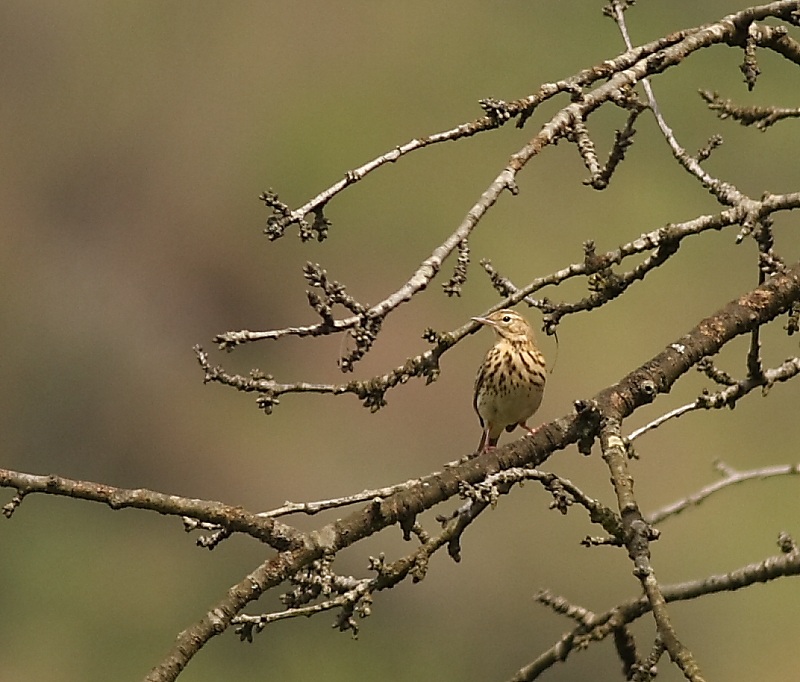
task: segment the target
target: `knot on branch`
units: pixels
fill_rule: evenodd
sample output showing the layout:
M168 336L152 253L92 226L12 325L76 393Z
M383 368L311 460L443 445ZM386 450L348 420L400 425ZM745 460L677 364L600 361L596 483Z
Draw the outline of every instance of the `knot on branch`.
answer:
M561 479L555 475L551 475L543 478L542 482L544 486L552 496L553 498L549 506L550 509L557 509L562 515L566 515L570 506L575 503L575 498L571 493L567 491Z
M788 532L784 531L779 534L779 535L777 544L781 552L788 555L797 554L799 550L797 545L792 536Z
M658 389L656 384L653 380L649 379L644 379L639 385L639 389L645 398L645 402L652 402L656 397L658 393Z
M760 256L770 253L775 255L773 251L774 243L774 236L772 228L774 222L770 215L756 217L754 221L752 230L751 231L753 238L758 246ZM762 198L762 202L769 197L766 195Z
M440 347L442 351L451 346L456 342L452 334L447 332L439 332L430 327L428 327L423 331L422 338L428 342L436 345Z
M382 577L390 574L391 572L386 562L385 554L382 551L377 557L369 556L368 559L368 569L376 572L379 577Z
M534 600L551 609L554 613L565 616L586 627L590 627L594 624L595 618L595 614L591 611L583 607L573 604L564 597L559 595L554 594L548 590L542 589L533 595Z
M715 366L711 358L706 358L702 358L696 365L698 371L702 372L715 383L726 386L733 386L738 382L727 373Z
M640 114L649 108L648 104L642 101L638 94L631 84L625 84L615 91L611 93L611 100L615 105L632 113Z
M614 1L602 7L602 14L607 17L617 20L617 16L619 12L625 12L630 7L634 5L636 0L614 0Z
M2 513L5 518L10 519L15 511L21 504L26 494L25 491L18 489L16 495L6 504L2 508Z
M266 415L271 415L275 406L280 404L280 400L275 393L269 390L264 390L256 400L256 403L259 409L263 410Z
M461 296L461 287L466 282L467 276L467 269L470 262L470 251L468 241L465 239L458 243L458 255L457 260L452 277L446 282L442 284L443 290L449 296Z
M649 563L650 551L649 546L651 541L657 540L660 536L660 532L644 520L638 510L634 508L624 508L622 512L622 522L624 542L630 556L634 563L634 574L641 578L646 576L653 571Z
M494 267L490 259L481 259L479 263L487 274L494 289L502 296L508 296L516 292L517 288L511 283L509 279L500 274Z
M354 639L358 638L359 626L356 617L362 619L371 615L371 607L373 602L373 598L371 592L359 592L354 590L352 596L345 600L332 626L342 632L350 631Z
M303 221L300 226L299 235L302 241L307 241L315 237L318 242L324 241L327 237L331 222L324 216L323 206L319 206L314 211L314 220L310 227L305 227L309 224Z
M294 585L293 589L280 595L280 601L288 608L297 608L311 602L320 597L327 597L333 594L342 594L353 588L357 582L351 577L338 576L332 569L333 557L324 557L310 563L290 577L289 582Z
M259 198L268 208L272 210L272 214L267 218L267 226L264 231L270 241L274 241L283 236L287 227L301 220L294 217L288 205L279 200L278 194L270 190L262 193Z
M750 92L755 87L757 79L761 72L757 63L756 53L760 36L760 32L758 26L755 22L751 22L748 27L747 32L747 37L745 41L743 63L739 68L743 74L747 85Z
M412 375L424 377L426 386L438 379L441 371L439 363L439 356L453 343L452 339L448 340L443 336L445 343L440 343L437 348L413 359L406 363L405 367L409 368L408 374L403 374L400 380L401 383L407 380Z
M786 273L788 269L781 257L777 255L771 248L770 251L759 253L759 268L765 280L770 278L778 274L782 274Z
M355 348L339 359L339 366L343 372L352 371L355 363L359 360L370 350L376 339L381 327L382 319L368 314L368 307L359 302L349 294L342 283L329 278L326 271L319 264L308 262L303 266L303 275L309 284L320 291L306 291L310 306L318 313L327 327L334 328L333 306L341 305L359 317L358 322L347 332L355 342Z
M413 565L409 571L413 583L418 583L422 581L427 574L429 566L429 554L422 552L424 553L417 553L414 559Z
M382 320L376 317L370 317L365 314L360 316L359 322L348 332L350 336L355 342L355 347L348 353L340 358L339 365L342 372L349 372L353 370L355 363L366 355L374 343L381 328Z
M595 401L577 400L574 404L575 413L578 416L577 425L579 432L577 440L577 446L580 453L586 456L591 455L591 450L600 428L601 416L599 408Z
M265 615L255 618L249 618L246 620L239 619L234 629L235 634L239 636L240 641L247 641L249 644L253 642L254 635L259 633L267 626L267 617Z
M612 271L611 267L605 267L600 270L590 275L587 282L587 287L591 292L599 294L605 297L612 298L616 297L625 287L623 279Z
M479 502L490 505L492 508L496 507L498 501L501 495L501 492L495 482L491 478L474 484L463 482L459 483L459 496L463 499L467 499L473 502Z
M388 388L387 382L379 378L374 378L367 381L359 381L353 383L353 391L362 402L362 405L367 408L373 413L386 406L385 394Z
M711 136L706 145L697 151L694 158L699 163L705 161L710 157L714 150L721 146L724 142L722 136L718 134Z
M291 211L288 205L281 201L276 193L271 190L262 193L259 198L272 212L267 221L267 226L264 231L270 241L274 241L284 236L286 229L294 224L298 225L298 233L302 242L315 238L321 243L327 236L330 222L324 215L324 204L320 204L313 209L314 219L310 224L303 216Z
M330 310L333 305L340 304L356 315L364 314L367 308L347 293L345 285L328 277L326 270L316 263L308 262L303 267L303 276L311 286L321 290L321 295L314 292L307 292L310 304L323 318L330 317Z
M478 103L495 125L501 125L508 121L512 116L508 103L502 100L493 98L480 99Z
M584 266L586 274L590 275L607 270L611 267L609 259L596 253L596 245L594 240L588 240L583 243L584 259Z

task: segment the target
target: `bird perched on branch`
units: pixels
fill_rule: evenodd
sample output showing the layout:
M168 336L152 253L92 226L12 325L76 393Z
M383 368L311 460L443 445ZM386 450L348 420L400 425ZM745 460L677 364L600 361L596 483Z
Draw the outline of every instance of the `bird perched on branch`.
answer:
M475 383L473 403L483 430L478 452L484 452L495 447L504 428L510 432L519 425L532 434L536 431L525 423L538 409L542 400L546 377L546 361L536 345L533 329L521 315L512 310L504 309L493 313L487 317L472 317L475 321L492 328L496 334L496 343L488 351L478 371Z

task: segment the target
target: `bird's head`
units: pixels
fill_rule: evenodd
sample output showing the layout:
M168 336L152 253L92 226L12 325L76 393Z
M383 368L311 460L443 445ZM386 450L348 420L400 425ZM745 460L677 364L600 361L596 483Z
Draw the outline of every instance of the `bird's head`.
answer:
M527 339L534 341L534 332L528 321L515 311L508 309L504 309L495 312L486 317L472 317L473 320L492 328L500 338L513 342L518 342Z

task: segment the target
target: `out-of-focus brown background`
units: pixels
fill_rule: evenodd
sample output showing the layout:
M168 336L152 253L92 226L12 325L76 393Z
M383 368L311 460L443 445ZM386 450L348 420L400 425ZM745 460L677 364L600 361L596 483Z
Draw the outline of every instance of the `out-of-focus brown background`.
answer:
M233 371L259 367L281 380L338 381L339 340L284 340L220 355L209 340L217 332L312 322L300 269L307 260L320 262L360 300L373 303L397 288L462 218L474 200L555 105L545 105L523 132L512 128L418 153L377 173L329 205L333 226L326 244L301 244L294 234L270 244L261 233L267 213L256 197L270 186L295 207L353 168L404 141L477 117L479 97L515 98L622 51L615 25L600 16L600 3L510 2L183 3L7 0L0 5L0 239L0 422L2 466L223 501L256 510L389 484L431 471L475 448L480 432L470 404L474 370L490 340L488 332L471 338L445 356L441 380L426 389L418 381L389 393L389 407L372 416L352 397L286 396L270 418L257 411L252 397L204 384L190 347L199 341ZM330 629L332 615L276 625L247 646L230 633L214 639L181 676L186 682L281 679L503 680L555 641L568 626L530 598L544 586L598 612L638 592L623 552L577 545L592 529L577 508L565 518L548 509L548 496L532 484L502 502L467 534L460 566L438 555L425 581L380 594L357 642ZM84 682L140 679L164 654L176 635L268 554L251 540L234 537L211 553L197 548L175 519L37 495L0 526L0 681ZM520 175L520 196L504 196L472 240L474 262L486 256L519 284L578 260L586 238L606 250L668 222L716 211L712 199L676 167L646 115L635 144L607 192L582 187L586 172L570 144L547 150ZM676 259L604 310L570 317L561 327L557 366L538 418L550 420L629 371L756 281L754 244L734 245L734 230L687 240ZM741 84L740 52L713 47L654 82L666 115L690 150L720 131L727 141L706 166L753 195L798 189L798 128L789 121L764 134L714 119L695 93L702 86L745 102L797 106L798 70L774 55L760 55L763 76L753 95ZM798 460L800 387L794 382L726 411L684 417L638 444L642 460L631 464L645 512L710 483L715 457L743 469ZM788 580L673 608L676 626L711 680L790 679L800 665L793 645L800 625L798 583ZM653 554L664 583L730 570L774 553L778 531L800 533L795 480L776 480L735 488L667 525ZM424 348L423 328L452 329L497 300L475 264L461 300L446 299L437 286L389 320L377 346L357 370L358 377L384 371ZM636 6L628 15L635 42L717 18L745 3L685 1ZM606 502L612 502L602 461L571 451L556 455L548 466ZM606 642L548 673L548 680L615 679L619 666ZM365 576L367 553L406 551L395 528L342 555L340 571ZM631 429L693 398L706 383L694 374L625 426ZM800 253L796 216L779 216L775 229L778 249L792 262ZM799 350L774 327L766 335L765 359L771 366ZM590 123L602 153L623 115L603 110ZM744 371L744 339L719 360L738 377ZM572 285L546 294L558 299L580 297L586 291ZM555 343L544 338L542 348L552 361ZM248 610L276 608L274 597ZM327 519L298 520L307 528Z

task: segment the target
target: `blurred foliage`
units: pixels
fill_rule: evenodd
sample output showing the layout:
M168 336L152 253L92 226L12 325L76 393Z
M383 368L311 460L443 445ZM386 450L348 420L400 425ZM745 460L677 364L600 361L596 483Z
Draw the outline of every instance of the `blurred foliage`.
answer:
M203 385L190 347L228 329L262 329L312 321L300 268L308 260L319 262L364 303L375 302L398 286L454 226L553 105L544 106L523 131L509 129L421 152L372 176L330 205L330 240L303 245L291 235L271 245L261 234L266 216L256 197L271 186L292 206L304 202L352 168L410 138L446 129L478 116L480 97L513 98L623 51L616 29L595 4L571 2L238 3L5 0L0 6L0 200L2 204L0 417L5 467L222 500L254 509L353 492L427 472L475 447L481 432L470 406L473 373L489 339L479 336L446 356L441 379L427 388L413 383L389 394L389 407L372 416L352 398L287 397L269 419L245 396ZM438 555L425 582L380 595L357 643L328 629L326 618L280 624L245 646L230 633L210 642L181 680L324 679L462 680L504 679L554 641L567 626L530 599L543 586L599 611L639 589L620 553L578 547L588 529L579 513L563 518L547 510L548 496L530 485L471 529L460 566ZM176 634L265 556L262 549L238 537L211 553L195 548L176 520L34 496L0 530L1 678L77 682L140 678L164 654ZM586 172L571 145L549 149L519 177L521 195L502 198L471 242L473 263L485 256L518 284L581 259L583 241L592 238L602 251L670 222L716 210L709 196L677 169L649 117L640 118L635 144L607 192L582 187ZM559 330L558 365L539 415L544 421L565 413L575 398L590 396L756 282L754 246L729 232L696 238L672 262L599 313L570 317ZM797 106L797 70L773 56L763 56L761 80L752 94L743 87L737 51L714 47L654 82L665 115L686 148L700 147L717 131L726 139L706 167L754 194L798 188L798 127L787 122L764 134L715 119L695 93L701 86L746 103ZM744 400L735 411L689 416L640 442L634 467L640 500L656 506L686 495L713 478L710 462L719 456L742 468L797 459L799 389L796 382ZM780 529L799 535L795 481L773 481L734 489L666 526L655 557L660 579L671 582L729 570L772 553ZM679 628L711 680L787 679L784 633L798 630L793 583L674 607ZM462 299L448 300L437 287L390 319L374 350L356 370L364 376L394 366L423 347L424 328L451 329L497 300L474 263ZM223 360L241 372L257 365L280 380L335 381L338 340L294 340L245 348ZM742 8L742 1L639 3L628 15L635 43ZM567 452L550 464L592 494L611 496L603 463ZM555 681L616 673L618 665L608 647L593 650L549 674ZM344 572L365 573L365 551L402 551L399 533L374 538L342 559ZM705 383L693 375L629 427L694 398ZM790 216L776 222L777 249L790 261L800 256L800 239ZM589 120L601 151L624 116L609 110ZM765 359L772 364L797 351L797 343L770 331ZM745 343L722 354L727 369L743 373ZM548 295L571 298L583 292L566 287Z

